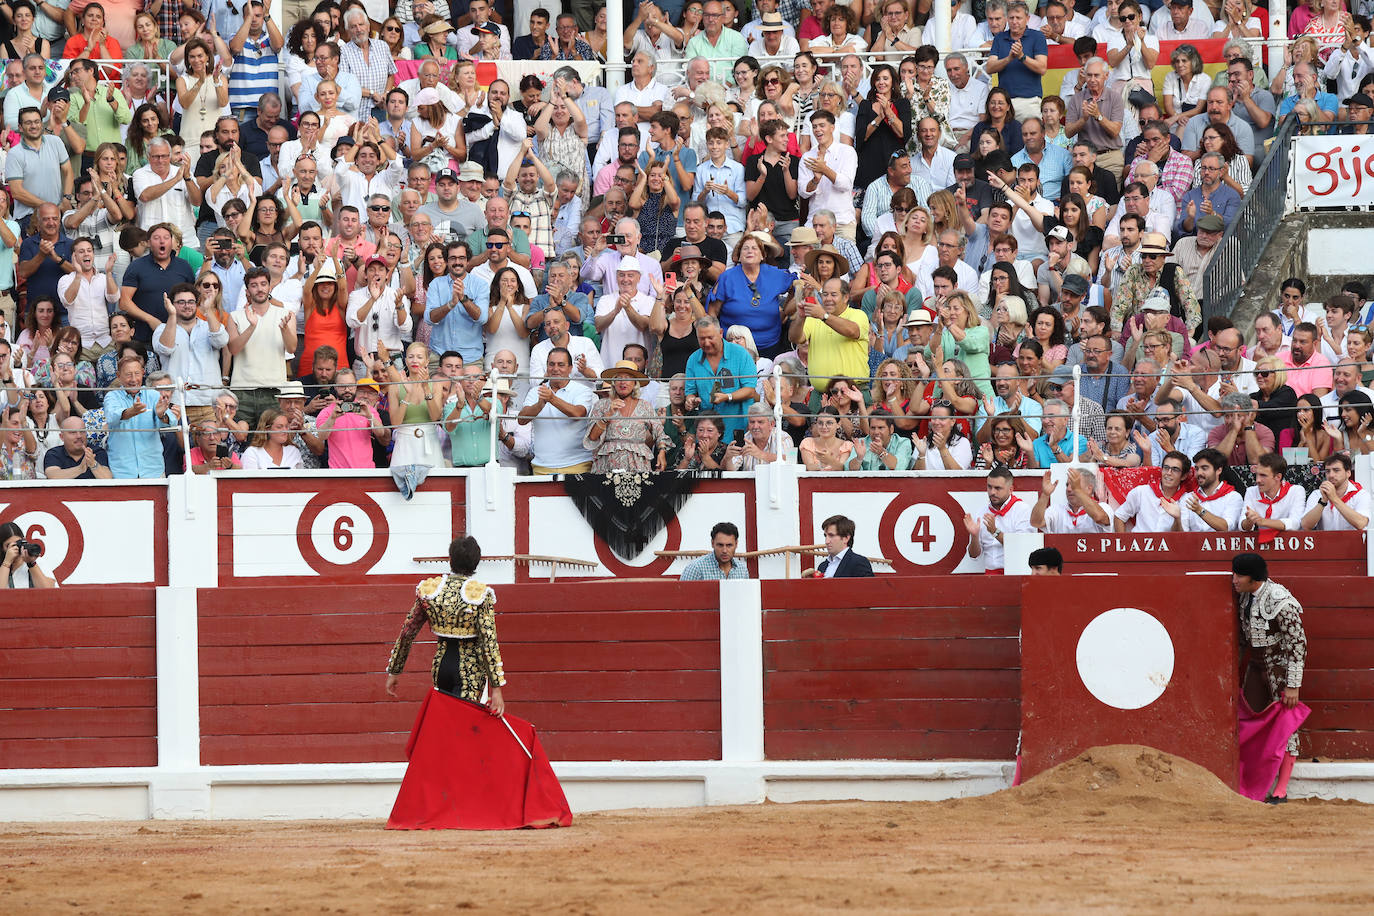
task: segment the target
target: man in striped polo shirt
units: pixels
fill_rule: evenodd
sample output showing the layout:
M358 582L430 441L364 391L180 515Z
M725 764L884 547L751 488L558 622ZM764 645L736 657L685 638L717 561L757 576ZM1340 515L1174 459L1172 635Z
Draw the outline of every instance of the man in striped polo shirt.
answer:
M262 3L257 0L249 0L248 14L229 42L230 51L234 54L229 84L229 105L236 115L256 109L259 99L264 93L276 91L278 79L278 54L283 44L282 34Z

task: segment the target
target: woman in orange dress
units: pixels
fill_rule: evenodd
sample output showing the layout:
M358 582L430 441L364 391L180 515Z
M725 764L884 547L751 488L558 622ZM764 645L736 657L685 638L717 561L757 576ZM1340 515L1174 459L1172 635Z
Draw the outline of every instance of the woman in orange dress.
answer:
M106 15L103 6L99 2L88 4L82 11L80 18L81 31L71 36L64 47L63 58L68 59L85 58L95 60L120 60L125 57L122 47L106 30ZM101 79L119 80L118 66L107 65L101 67Z
M342 355L347 352L348 331L346 321L347 294L344 285L338 281L344 271L337 258L322 256L317 259L314 271L303 285L303 305L305 313L304 344L300 357L298 376L313 372L313 355L318 346L329 345Z

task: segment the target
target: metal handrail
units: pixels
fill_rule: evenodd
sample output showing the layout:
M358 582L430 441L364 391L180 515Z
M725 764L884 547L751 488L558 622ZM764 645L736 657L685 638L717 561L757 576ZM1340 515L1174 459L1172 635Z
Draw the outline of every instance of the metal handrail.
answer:
M1225 231L1202 277L1201 288L1204 322L1216 315L1230 316L1244 291L1247 279L1255 269L1285 212L1292 139L1300 126L1296 113L1290 112L1279 125L1266 155L1257 169L1237 215Z

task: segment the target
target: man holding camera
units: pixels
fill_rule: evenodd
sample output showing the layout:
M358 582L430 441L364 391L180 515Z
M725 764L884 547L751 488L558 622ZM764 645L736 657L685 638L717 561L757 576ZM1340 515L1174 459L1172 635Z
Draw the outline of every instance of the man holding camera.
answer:
M37 566L37 559L43 555L43 544L26 540L20 527L14 522L0 523L0 537L3 541L3 569L5 576L0 582L0 588L58 588L58 582Z
M205 474L226 470L241 469L241 461L238 456L231 454L227 441L227 434L219 428L215 419L200 421L193 430L194 445L189 452L192 473Z
M304 436L307 442L328 443L328 466L334 469L375 468L373 447L370 440L375 437L380 444L385 445L390 435L375 407L356 399L358 387L354 372L344 367L335 374L334 400L319 413L313 434L306 432Z

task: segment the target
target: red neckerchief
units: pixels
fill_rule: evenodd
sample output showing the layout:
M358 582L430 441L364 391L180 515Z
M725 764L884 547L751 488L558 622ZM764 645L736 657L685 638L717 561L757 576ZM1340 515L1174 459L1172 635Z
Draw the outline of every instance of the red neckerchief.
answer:
M1362 490L1362 486L1353 480L1349 481L1349 487L1347 493L1341 497L1342 502L1347 503Z
M1013 494L1006 501L1001 509L996 509L989 506L990 512L999 517L1005 517L1007 513L1015 503L1019 502L1019 497Z
M1260 491L1258 501L1265 506L1265 519L1271 519L1273 506L1285 499L1291 488L1291 483L1284 481L1281 485L1278 494L1271 500ZM1261 545L1266 544L1274 540L1278 534L1278 530L1266 527L1260 527L1258 534L1258 540Z
M1272 518L1272 510L1274 505L1284 500L1291 489L1292 484L1285 481L1281 483L1279 492L1272 500L1260 492L1258 499L1260 503L1264 505L1266 509L1265 516L1266 519Z
M1076 510L1066 508L1066 511L1071 520L1071 524L1076 528L1081 518L1087 514L1086 508L1083 508Z
M1199 499L1202 502L1212 501L1223 497L1236 491L1229 483L1223 481L1214 494L1210 496L1204 495L1200 488L1196 492Z

